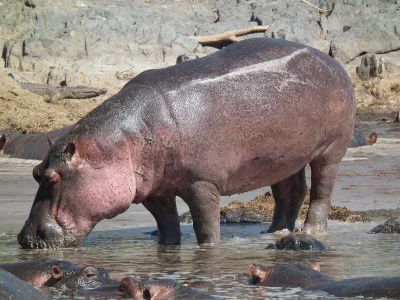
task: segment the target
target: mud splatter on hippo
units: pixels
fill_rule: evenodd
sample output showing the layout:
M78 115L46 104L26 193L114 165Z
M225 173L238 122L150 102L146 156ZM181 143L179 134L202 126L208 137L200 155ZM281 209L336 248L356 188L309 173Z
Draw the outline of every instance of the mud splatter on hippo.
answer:
M270 232L285 229L293 231L300 207L306 193L305 168L309 163L312 172L311 197L308 212L302 230L306 232L326 232L332 191L340 162L346 151L354 128L355 102L352 83L341 65L329 56L308 46L281 40L258 38L236 43L209 56L162 69L145 71L128 82L119 93L104 102L79 121L70 132L59 139L50 149L42 163L35 167L35 178L40 184L29 216L17 239L23 248L51 248L75 246L82 242L99 221L111 218L126 211L132 203L142 203L156 219L160 237L159 244L179 244L181 239L179 218L175 201L177 195L188 204L193 218L193 227L199 244L220 242L220 196L240 193L271 185L276 202Z

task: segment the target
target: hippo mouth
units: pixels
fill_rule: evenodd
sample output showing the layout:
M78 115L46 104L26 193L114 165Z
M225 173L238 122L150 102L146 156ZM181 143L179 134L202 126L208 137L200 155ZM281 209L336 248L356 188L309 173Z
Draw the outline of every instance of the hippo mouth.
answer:
M55 219L47 220L42 224L36 226L29 218L25 223L25 224L20 233L18 234L17 239L22 248L29 249L51 249L71 247L75 247L79 244L85 239L86 235L78 236L74 235L70 232L62 227Z

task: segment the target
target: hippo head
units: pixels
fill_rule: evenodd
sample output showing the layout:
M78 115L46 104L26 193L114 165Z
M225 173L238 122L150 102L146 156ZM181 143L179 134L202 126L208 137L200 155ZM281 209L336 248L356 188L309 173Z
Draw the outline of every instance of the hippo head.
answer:
M272 267L265 267L261 265L252 264L248 267L248 271L251 277L250 283L255 285L272 286L293 286L304 287L315 282L318 282L318 280L326 280L325 276L320 273L320 266L317 262L313 262L308 266L301 264L285 264L279 265Z
M174 291L180 287L178 283L172 280L165 279L155 280L139 281L131 277L127 277L122 279L119 287L117 293L118 296L124 298L131 298L135 300L152 299L172 299Z
M105 285L109 285L112 281L109 276L108 272L102 268L97 268L93 266L86 266L75 272L71 272L70 274L66 274L57 266L52 266L52 277L57 281L52 284L47 284L47 286L51 286L65 290L70 291L74 291L82 289L95 289L101 287Z
M53 144L42 162L33 169L33 175L39 186L29 217L18 236L18 242L24 248L54 248L75 246L82 242L98 222L105 218L112 218L128 209L134 198L136 190L136 183L134 179L130 155L126 153L129 149L122 143L109 143L101 144L88 138L75 139L68 134Z

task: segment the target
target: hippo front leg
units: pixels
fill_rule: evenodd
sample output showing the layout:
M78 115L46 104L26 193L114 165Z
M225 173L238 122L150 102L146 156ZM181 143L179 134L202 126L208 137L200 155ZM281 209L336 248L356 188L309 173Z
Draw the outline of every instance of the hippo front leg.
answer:
M331 201L331 197L335 181L339 167L339 163L325 164L325 161L316 161L310 162L311 172L311 184L310 203L306 219L301 231L308 233L322 233L327 231L327 222Z
M294 230L296 220L301 206L304 200L306 193L306 189L305 168L303 168L295 174L271 186L272 192L274 197L275 203L274 213L272 223L267 232L270 233L281 230L286 229L290 231Z
M215 185L209 182L200 181L193 184L183 192L182 199L188 204L193 220L193 227L199 244L210 243L220 243L220 208L219 204L220 198L220 194Z
M146 200L142 203L148 211L152 214L155 219L157 223L159 239L158 243L161 245L176 245L180 244L181 240L181 235L179 217L176 204L175 196L159 196L157 197L153 196L145 199Z

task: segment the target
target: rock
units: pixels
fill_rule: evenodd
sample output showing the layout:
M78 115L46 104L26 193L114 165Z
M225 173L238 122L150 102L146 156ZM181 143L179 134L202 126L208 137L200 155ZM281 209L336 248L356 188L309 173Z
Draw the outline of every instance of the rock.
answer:
M377 226L372 229L369 233L400 233L400 217L393 217L384 223Z
M385 21L376 17L371 17L367 18L355 18L358 22L354 21L350 29L339 34L334 37L331 42L331 52L333 57L343 63L346 63L365 52L376 53L384 53L400 49L400 41L395 34L393 25L390 24L390 21Z
M320 241L309 235L305 233L299 232L291 233L277 241L275 244L268 245L266 249L288 250L297 251L308 250L321 251L325 251L326 249L325 245Z
M220 209L220 213L221 223L263 223L272 221L273 214L275 205L273 196L271 192L268 191L264 194L257 196L249 202L233 201L226 206ZM365 212L352 212L346 207L331 206L330 211L329 218L333 220L338 220L346 222L369 222L370 220L368 216ZM308 210L310 193L310 189L307 189L307 193L304 201L300 209L298 219L304 220ZM187 223L192 223L192 218L190 212L185 212L180 217L180 222Z
M269 191L264 194L256 197L248 203L238 201L234 201L229 204L221 209L220 214L222 223L254 223L271 222L274 208L274 202L272 194Z
M362 57L361 64L356 68L356 72L361 79L363 80L367 80L374 77L378 77L381 72L382 72L382 68L375 54L371 53L368 53Z
M190 213L191 212L187 212L183 213L183 214L179 216L179 219L181 223L192 223L193 221L192 217Z

